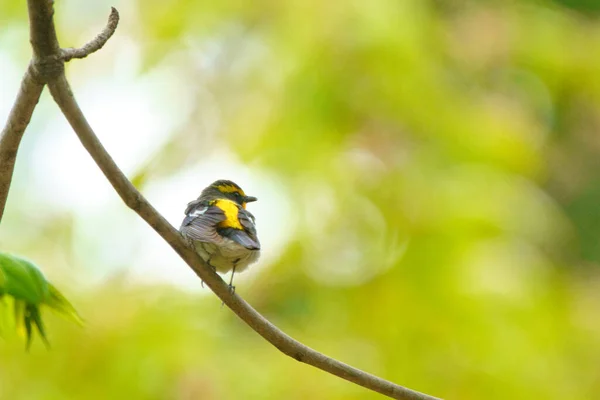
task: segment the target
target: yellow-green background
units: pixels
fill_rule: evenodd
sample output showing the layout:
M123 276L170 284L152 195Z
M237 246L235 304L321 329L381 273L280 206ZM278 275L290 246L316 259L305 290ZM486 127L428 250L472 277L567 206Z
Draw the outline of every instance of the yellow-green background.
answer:
M173 120L145 160L126 171L143 193L200 164L206 157L217 157L211 173L219 175L219 154L229 153L226 172L243 167L255 195L267 204L283 203L277 212L257 211L259 230L279 247L237 282L238 293L284 331L317 350L395 382L447 399L600 399L600 3L594 1L360 0L336 1L119 1L115 3L56 1L57 28L62 46L79 46L100 29L112 4L122 12L119 30L103 51L67 67L78 97L92 96L104 86L106 99L125 97L132 79L150 83L143 96ZM134 248L121 248L119 237L149 231L102 185L113 205L106 209L95 203L73 171L89 161L78 147L70 154L58 154L48 120L62 120L46 92L24 140L0 235L1 249L32 259L76 306L86 321L84 329L47 314L52 350L46 351L39 341L25 354L22 342L8 338L0 344L0 399L375 399L379 396L281 355L192 280L185 286L144 278L141 256L152 245L166 254L161 273L187 268L163 243L139 240ZM24 71L29 55L25 2L0 0L0 59L6 69ZM124 104L118 121L105 100L83 106L86 112L127 127L120 135L136 134L140 104ZM80 189L76 213L45 200L53 187L34 181L50 173ZM71 169L34 170L40 155L74 160ZM18 87L18 77L0 91L2 124ZM179 219L187 198L172 192L180 205L172 212ZM191 191L196 194L209 182L198 179ZM101 140L111 133L97 128ZM119 139L108 150L119 151ZM256 189L269 186L271 195Z

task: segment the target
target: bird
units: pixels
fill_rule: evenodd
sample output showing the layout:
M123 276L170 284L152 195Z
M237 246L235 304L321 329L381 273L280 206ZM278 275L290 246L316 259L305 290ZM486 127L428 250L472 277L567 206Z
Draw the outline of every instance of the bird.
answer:
M198 198L188 203L180 229L182 235L206 263L219 273L232 272L229 284L230 291L235 291L233 284L233 277L236 272L242 272L259 259L261 247L257 234L255 216L246 209L248 203L257 201L256 197L246 195L239 185L229 180L220 179L214 182L204 189Z

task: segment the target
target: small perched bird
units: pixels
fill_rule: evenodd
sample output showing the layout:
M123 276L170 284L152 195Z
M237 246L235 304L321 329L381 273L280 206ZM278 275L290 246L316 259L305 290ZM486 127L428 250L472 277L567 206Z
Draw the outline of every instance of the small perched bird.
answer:
M203 190L198 199L188 203L180 230L181 234L193 245L199 255L218 272L225 273L232 271L229 287L233 290L233 277L235 272L242 272L251 264L257 261L260 255L260 246L255 225L255 218L246 208L247 203L257 201L257 197L247 196L241 188L233 182L228 180L218 180Z

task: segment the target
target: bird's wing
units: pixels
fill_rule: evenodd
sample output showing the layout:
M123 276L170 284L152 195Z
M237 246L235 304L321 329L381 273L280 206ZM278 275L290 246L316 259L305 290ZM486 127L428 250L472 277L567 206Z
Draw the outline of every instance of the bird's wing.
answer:
M246 248L250 250L260 250L260 244L257 238L252 236L246 231L233 228L219 228L218 233L222 236L228 238L238 243Z
M194 201L188 204L185 217L180 228L180 232L185 236L195 241L211 243L220 243L221 241L217 229L217 225L226 219L225 213L218 207L209 205L203 202Z
M237 217L243 229L228 228L220 229L218 233L233 240L245 247L252 250L260 250L260 243L258 239L253 215L248 211L240 207Z

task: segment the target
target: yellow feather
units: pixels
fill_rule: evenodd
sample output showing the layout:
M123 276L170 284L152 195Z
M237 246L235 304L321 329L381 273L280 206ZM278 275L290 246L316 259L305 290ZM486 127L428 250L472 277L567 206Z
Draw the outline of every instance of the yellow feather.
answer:
M245 196L245 193L239 188L232 185L220 185L216 187L220 192L225 193L238 193L243 196Z
M226 228L243 229L243 228L238 218L238 214L239 210L238 205L234 202L230 200L226 199L219 199L210 204L219 208L225 213L226 219L218 224L218 227L222 228Z

